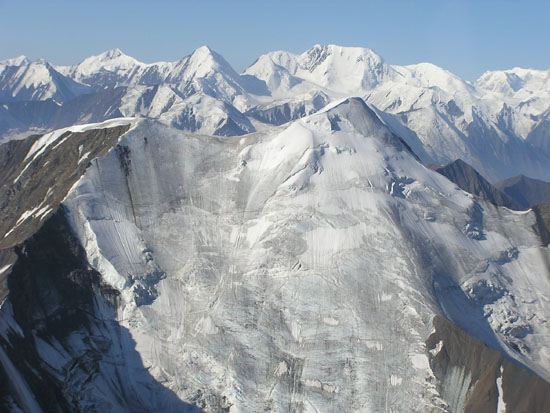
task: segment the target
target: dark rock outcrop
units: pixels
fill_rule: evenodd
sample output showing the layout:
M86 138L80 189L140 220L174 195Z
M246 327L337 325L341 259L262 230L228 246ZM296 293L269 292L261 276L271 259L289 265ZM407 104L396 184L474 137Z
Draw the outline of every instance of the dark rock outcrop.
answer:
M0 211L0 250L19 244L35 232L47 216L55 211L72 186L82 175L90 163L94 159L107 153L118 141L119 137L129 129L129 125L98 129L81 132L66 132L40 154L40 150L31 156L26 157L32 146L40 137L36 136L20 141L12 141L0 146ZM61 145L56 144L62 140L66 141Z
M522 175L511 178L495 183L495 187L519 204L525 209L527 209L535 205L546 203L550 203L550 183L540 180L527 177Z
M532 208L535 214L536 220L536 226L535 228L541 239L544 246L548 246L550 243L550 204L540 204L542 205L537 205Z
M443 175L453 182L462 189L475 195L480 196L498 206L504 206L516 210L524 209L522 204L499 190L488 181L471 166L459 158L453 162L441 167L433 167L434 170Z
M430 361L430 366L440 384L439 391L453 412L483 413L496 412L500 402L504 403L507 412L519 412L542 413L547 412L550 405L550 384L506 358L499 352L490 348L480 341L467 334L453 323L440 316L436 316L433 320L435 331L431 334L426 343Z

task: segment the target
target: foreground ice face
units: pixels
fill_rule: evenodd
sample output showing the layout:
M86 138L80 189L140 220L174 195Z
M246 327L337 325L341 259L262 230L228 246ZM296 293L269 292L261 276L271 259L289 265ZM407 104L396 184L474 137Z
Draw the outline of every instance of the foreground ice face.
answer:
M534 216L480 204L440 175L423 167L359 99L350 99L283 128L232 139L192 135L145 121L126 134L114 151L95 162L64 202L91 264L123 295L119 322L130 330L146 368L159 380L185 400L201 399L209 411L231 406L237 411L432 411L444 410L446 405L438 392L425 347L434 314L444 314L468 331L549 379L548 328L543 321L550 316L546 302L550 295L545 262L548 253L532 230Z

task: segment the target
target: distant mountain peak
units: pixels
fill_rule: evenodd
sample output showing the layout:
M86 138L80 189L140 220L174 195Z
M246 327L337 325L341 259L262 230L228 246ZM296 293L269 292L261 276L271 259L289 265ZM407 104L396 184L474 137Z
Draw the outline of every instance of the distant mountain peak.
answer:
M0 65L11 66L21 66L26 65L30 63L26 56L22 55L19 56L14 58L10 58L0 61Z
M213 72L218 71L224 72L236 77L237 73L232 68L230 64L219 54L214 51L208 46L205 45L195 49L191 55L187 59L188 69L198 77L203 77Z

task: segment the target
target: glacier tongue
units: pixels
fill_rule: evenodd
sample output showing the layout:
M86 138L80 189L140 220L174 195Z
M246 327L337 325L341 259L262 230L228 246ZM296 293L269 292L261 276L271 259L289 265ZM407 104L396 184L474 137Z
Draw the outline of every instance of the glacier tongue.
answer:
M124 136L116 148L94 163L63 203L93 267L123 295L118 321L131 332L144 364L154 376L184 399L213 411L232 406L237 411L337 411L446 411L447 404L440 396L425 347L434 314L444 314L470 333L549 379L547 310L543 301L550 293L544 262L546 251L531 228L536 217L531 213L517 213L480 203L438 174L425 168L360 99L346 99L319 113L285 126L232 139L193 135L145 121Z

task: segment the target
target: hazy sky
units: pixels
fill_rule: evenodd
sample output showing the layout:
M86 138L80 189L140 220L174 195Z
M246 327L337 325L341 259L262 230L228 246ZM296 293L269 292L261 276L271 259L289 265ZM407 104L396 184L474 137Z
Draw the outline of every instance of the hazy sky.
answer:
M473 80L486 70L505 69L517 66L550 70L550 1L445 1L321 1L266 1L150 1L96 0L50 1L0 0L0 60L24 54L33 60L43 57L57 64L75 64L85 57L116 47L141 61L177 60L205 44L224 56L237 71L241 71L263 53L279 49L300 53L317 43L370 47L390 63L402 65L428 61L443 67L469 80Z

